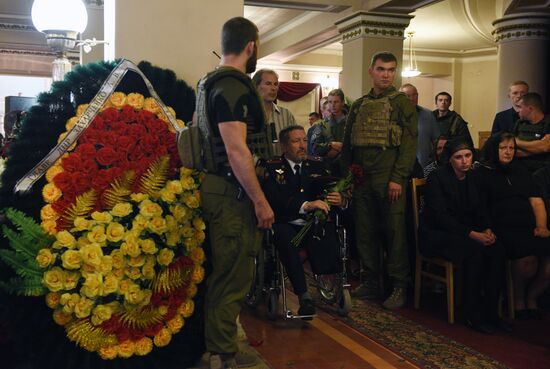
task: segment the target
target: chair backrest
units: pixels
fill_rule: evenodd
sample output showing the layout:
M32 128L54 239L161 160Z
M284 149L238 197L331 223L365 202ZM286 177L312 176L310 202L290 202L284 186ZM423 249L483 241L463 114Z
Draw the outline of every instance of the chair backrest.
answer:
M418 230L419 224L420 210L421 196L423 195L426 183L426 179L412 178L412 199L413 215L415 235L416 249L417 253L419 253L419 249Z

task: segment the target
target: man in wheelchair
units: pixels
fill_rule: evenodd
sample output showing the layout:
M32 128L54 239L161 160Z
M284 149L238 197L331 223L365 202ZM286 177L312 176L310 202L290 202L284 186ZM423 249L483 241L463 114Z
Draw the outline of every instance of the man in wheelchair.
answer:
M263 185L266 196L275 214L273 241L279 253L279 257L292 284L294 293L298 296L300 307L297 315L315 315L315 307L308 291L303 267L299 254L299 249L305 245L311 238L311 231L304 237L298 247L294 246L291 241L306 223L306 218L309 213L319 209L328 214L332 205L342 207L345 202L341 193L333 192L328 194L325 201L318 199L322 191L323 178L330 178L330 173L325 164L320 158L307 156L307 138L303 126L294 125L284 128L279 134L282 156L273 158L267 162Z

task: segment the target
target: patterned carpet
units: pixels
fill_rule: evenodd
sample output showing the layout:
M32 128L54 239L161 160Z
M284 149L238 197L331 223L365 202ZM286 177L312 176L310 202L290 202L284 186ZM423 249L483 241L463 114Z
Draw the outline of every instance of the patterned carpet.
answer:
M417 365L427 369L437 368L460 369L496 369L507 368L507 366L462 344L429 329L396 313L382 308L379 303L354 300L352 309L347 318L341 318L345 323L392 351ZM330 313L336 315L335 307L324 303L319 302L317 306Z

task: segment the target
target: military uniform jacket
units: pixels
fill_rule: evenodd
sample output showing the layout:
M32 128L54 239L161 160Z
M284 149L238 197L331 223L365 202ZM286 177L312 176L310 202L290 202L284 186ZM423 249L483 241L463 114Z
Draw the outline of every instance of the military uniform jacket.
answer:
M355 163L362 166L366 175L373 175L390 172L390 181L403 185L410 174L416 157L418 131L417 122L417 113L412 104L403 93L396 93L396 89L392 86L376 97L373 90L353 103L346 121L345 132L341 160L342 169L345 174L350 165ZM390 99L391 111L391 121L395 122L401 129L399 145L382 149L378 147L352 147L352 129L356 121L359 110L365 99L380 99L390 95L397 95Z
M318 199L322 191L320 184L320 180L329 176L330 174L325 165L320 158L314 157L310 157L302 163L300 173L301 173L299 182L294 174L294 170L284 156L268 160L266 166L266 171L262 184L264 192L275 214L275 223L283 223L298 219L304 215L298 213L304 202Z

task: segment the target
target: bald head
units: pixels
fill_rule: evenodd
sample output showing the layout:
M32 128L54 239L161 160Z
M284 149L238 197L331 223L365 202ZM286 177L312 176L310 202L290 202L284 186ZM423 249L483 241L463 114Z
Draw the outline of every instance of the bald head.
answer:
M408 83L401 86L400 91L403 92L415 107L418 105L418 92L415 86L409 83Z

